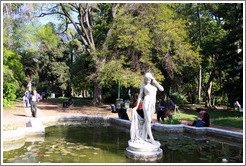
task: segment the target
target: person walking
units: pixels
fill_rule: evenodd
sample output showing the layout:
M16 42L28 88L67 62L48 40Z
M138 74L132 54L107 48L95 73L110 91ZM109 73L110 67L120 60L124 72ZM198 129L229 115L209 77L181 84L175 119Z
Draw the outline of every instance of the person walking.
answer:
M26 108L30 107L29 106L30 93L29 90L27 90L24 95L25 97Z
M35 117L36 117L37 109L37 104L38 104L40 99L40 95L38 94L36 90L34 90L32 95L30 97L31 108L32 116Z

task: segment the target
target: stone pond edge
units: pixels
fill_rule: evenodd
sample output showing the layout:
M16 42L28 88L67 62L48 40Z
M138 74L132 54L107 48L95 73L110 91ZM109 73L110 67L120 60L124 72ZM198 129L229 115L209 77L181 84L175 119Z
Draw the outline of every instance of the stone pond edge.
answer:
M116 125L130 130L131 121L130 121L117 118L113 117L89 116L51 116L53 117L37 118L30 118L29 122L27 123L25 128L20 127L15 130L3 131L2 134L3 143L16 142L23 139L28 140L29 137L36 137L41 136L45 134L45 128L50 126L61 125ZM200 134L211 135L228 138L235 139L239 141L243 141L243 133L232 131L227 130L208 127L200 127L202 128L189 126L182 124L172 125L166 124L152 123L152 130L165 133L185 133Z

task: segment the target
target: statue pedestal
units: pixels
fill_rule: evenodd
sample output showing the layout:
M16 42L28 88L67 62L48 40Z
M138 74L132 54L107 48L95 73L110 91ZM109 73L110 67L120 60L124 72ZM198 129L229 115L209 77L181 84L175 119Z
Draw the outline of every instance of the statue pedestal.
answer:
M161 148L160 147L160 143L157 141L155 141L155 145L144 141L137 141L133 142L130 140L129 139L128 144L129 145L126 149L126 156L134 160L145 161L156 161L162 158L163 153Z

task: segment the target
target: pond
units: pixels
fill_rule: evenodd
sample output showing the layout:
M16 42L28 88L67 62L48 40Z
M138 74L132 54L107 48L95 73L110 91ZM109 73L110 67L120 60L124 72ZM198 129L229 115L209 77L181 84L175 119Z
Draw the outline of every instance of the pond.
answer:
M3 162L6 163L134 163L139 162L127 158L125 154L128 146L128 141L130 138L130 134L128 129L111 126L92 127L72 126L65 126L61 125L59 126L47 127L44 139L45 141L27 142L20 148L15 150L5 151L3 153ZM221 163L223 159L233 163L243 163L243 143L239 142L234 142L224 139L206 136L202 137L196 135L186 134L174 134L153 132L154 138L159 141L160 141L163 152L163 158L157 163Z

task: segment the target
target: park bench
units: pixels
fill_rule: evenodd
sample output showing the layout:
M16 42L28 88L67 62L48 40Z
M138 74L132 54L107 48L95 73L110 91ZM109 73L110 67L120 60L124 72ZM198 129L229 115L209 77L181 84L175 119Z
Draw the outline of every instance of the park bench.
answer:
M73 104L73 100L71 96L69 99L63 102L63 108L67 108L71 105Z
M121 119L129 120L129 118L127 114L127 108L126 108L122 106L121 107L121 108L116 109L114 104L111 104L111 109L112 113L118 113L118 117Z

